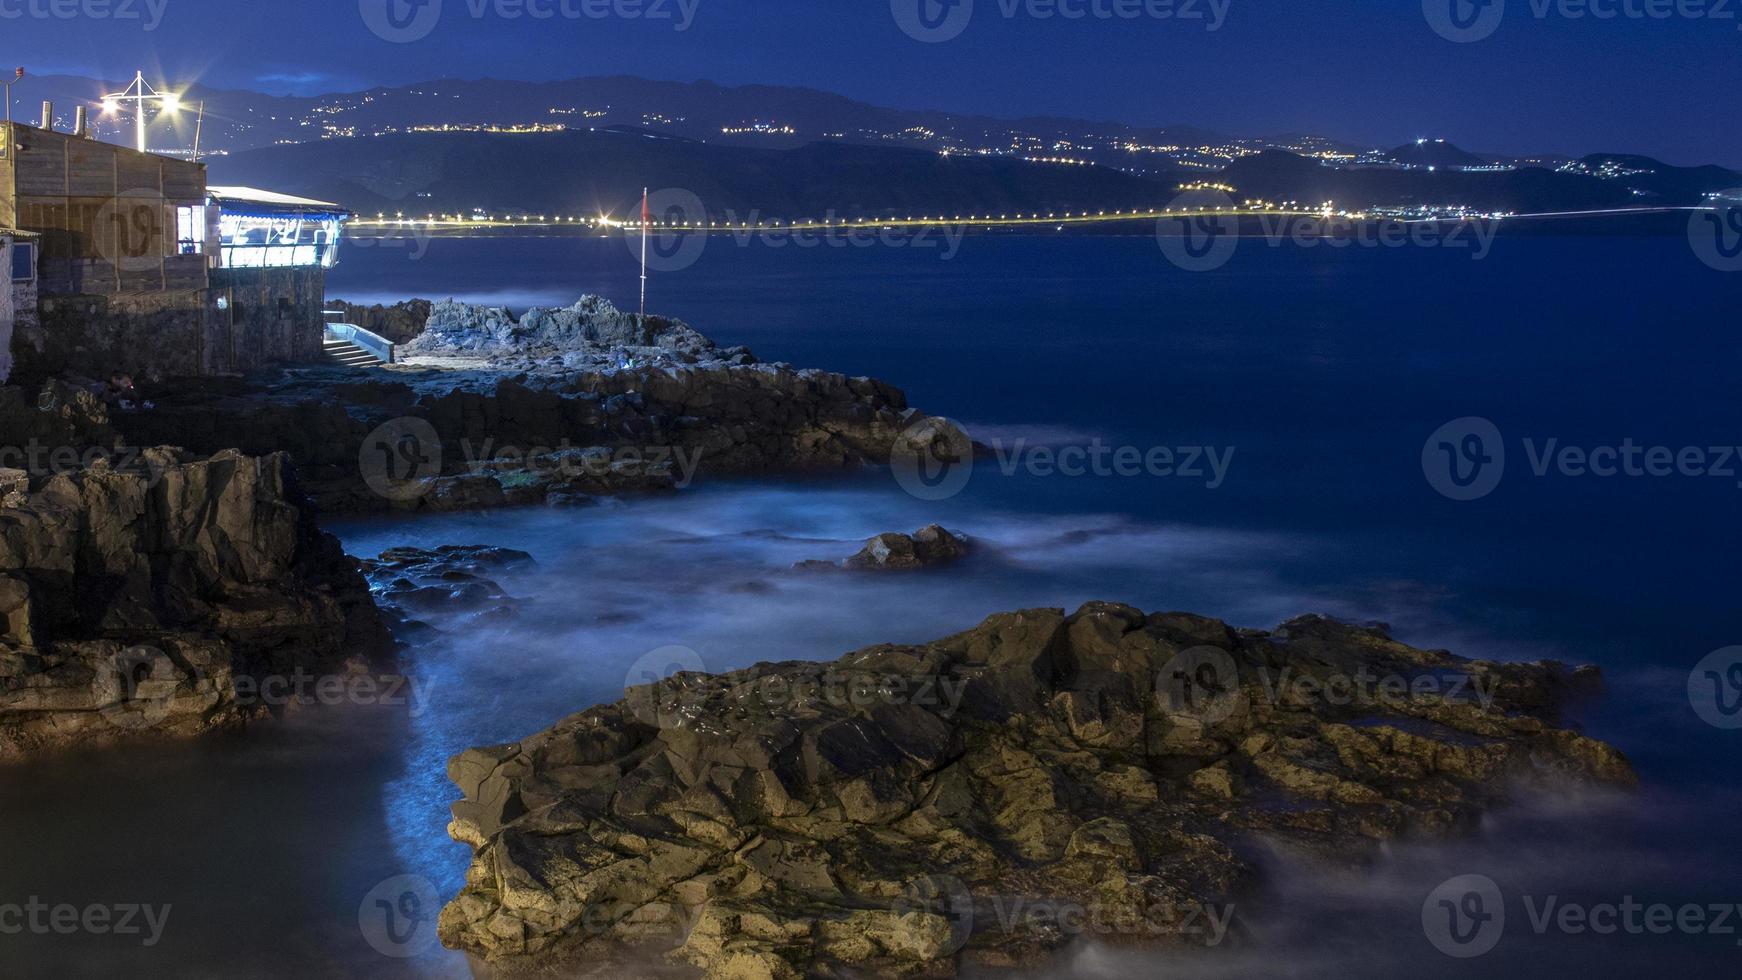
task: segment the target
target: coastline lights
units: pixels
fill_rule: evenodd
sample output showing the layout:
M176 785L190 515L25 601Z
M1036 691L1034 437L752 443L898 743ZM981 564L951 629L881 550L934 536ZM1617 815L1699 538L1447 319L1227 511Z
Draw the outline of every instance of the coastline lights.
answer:
M156 103L160 112L174 115L180 111L182 104L180 95L176 93L160 93L150 86L143 77L143 71L138 71L134 81L122 92L101 96L101 106L105 115L115 115L121 111L122 103L131 102L135 116L136 148L140 153L148 152L147 141L147 103Z

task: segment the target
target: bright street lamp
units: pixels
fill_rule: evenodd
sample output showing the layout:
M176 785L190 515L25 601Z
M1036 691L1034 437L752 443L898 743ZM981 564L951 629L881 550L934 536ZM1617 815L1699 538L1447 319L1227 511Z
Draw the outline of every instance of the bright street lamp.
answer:
M142 72L137 72L134 81L124 92L101 97L104 113L112 114L118 111L122 102L131 102L135 113L136 147L141 152L148 152L146 135L147 117L146 103L151 102L157 103L160 111L173 114L179 110L181 103L180 95L173 93L159 93L144 80Z

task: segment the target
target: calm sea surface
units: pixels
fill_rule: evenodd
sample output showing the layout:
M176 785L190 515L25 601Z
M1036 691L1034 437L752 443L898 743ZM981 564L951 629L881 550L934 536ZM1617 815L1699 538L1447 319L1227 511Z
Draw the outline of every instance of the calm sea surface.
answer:
M1689 702L1688 674L1709 653L1742 642L1737 565L1742 525L1742 421L1742 278L1707 270L1680 238L1501 238L1480 261L1470 249L1278 247L1248 238L1224 268L1194 275L1168 264L1152 238L981 238L949 248L774 248L715 238L689 268L654 275L650 307L768 359L879 377L1039 469L989 460L948 500L920 500L884 471L791 481L707 482L687 493L576 512L532 511L329 523L356 555L400 545L497 544L532 551L539 563L501 579L527 606L511 625L438 620L445 633L407 655L417 691L412 711L359 706L311 711L232 740L62 759L0 773L0 901L170 904L163 938L0 936L0 976L470 976L465 959L435 947L400 960L380 954L358 924L370 889L401 874L427 878L444 900L458 889L468 854L446 838L445 758L468 746L517 739L620 692L637 659L661 647L685 646L714 670L785 658L825 659L873 642L935 639L1004 609L1105 599L1207 613L1262 628L1309 610L1390 623L1402 640L1478 657L1595 662L1607 670L1610 693L1580 720L1633 757L1645 782L1637 798L1547 797L1493 817L1477 840L1387 849L1371 872L1350 876L1276 855L1263 902L1235 914L1241 942L1199 954L1122 954L1091 943L1065 967L1075 976L1639 976L1673 969L1733 977L1742 959L1735 934L1573 934L1532 921L1545 902L1702 905L1742 902L1742 860L1734 846L1742 733L1705 724ZM329 292L352 301L450 297L511 306L564 305L591 291L633 307L638 270L622 241L524 238L349 246ZM786 572L795 560L845 557L868 535L940 521L977 537L992 557L936 577L817 581ZM1443 880L1466 873L1495 878L1508 900L1504 939L1476 960L1445 958L1423 938L1422 901ZM1479 500L1450 500L1429 476L1442 425L1472 416L1491 423L1505 449L1504 477ZM1537 470L1538 456L1625 446L1695 449L1728 475L1596 476ZM1045 471L1045 452L1097 446L1198 457L1201 474L1071 475Z

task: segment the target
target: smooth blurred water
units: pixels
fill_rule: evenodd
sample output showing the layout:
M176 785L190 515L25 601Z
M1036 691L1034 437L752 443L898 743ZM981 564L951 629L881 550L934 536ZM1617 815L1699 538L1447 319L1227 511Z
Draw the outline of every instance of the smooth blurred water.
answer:
M594 508L328 523L357 555L398 545L495 544L529 550L538 563L500 576L525 603L519 619L482 625L454 617L406 658L419 690L413 709L319 709L223 742L55 760L0 774L0 893L174 903L174 917L156 950L87 938L0 937L11 977L126 972L156 976L468 975L463 958L436 950L402 963L373 951L358 928L359 903L374 885L400 873L427 876L445 898L458 888L467 852L446 839L446 757L468 746L518 739L619 692L647 653L679 645L716 671L770 659L829 658L872 642L931 640L1005 609L1113 598L1149 609L1188 609L1263 628L1305 611L1390 622L1405 641L1494 659L1555 658L1604 665L1612 692L1582 719L1636 760L1646 784L1636 799L1552 795L1493 819L1480 839L1432 847L1389 847L1373 870L1351 878L1277 854L1268 903L1240 913L1241 947L1167 956L1091 947L1067 966L1072 975L1517 976L1554 972L1633 977L1651 967L1734 973L1734 937L1533 936L1518 905L1500 948L1470 962L1441 957L1422 937L1421 902L1447 876L1484 872L1508 892L1596 901L1742 901L1742 865L1729 843L1740 800L1732 785L1742 734L1705 726L1688 705L1687 672L1711 650L1742 642L1736 567L1738 479L1533 477L1520 442L1730 446L1742 442L1742 410L1735 396L1741 280L1705 269L1678 238L1502 238L1485 260L1450 250L1275 249L1250 240L1216 273L1183 273L1145 238L969 238L949 262L937 250L747 248L716 238L693 267L654 276L650 306L767 358L883 378L984 441L1214 448L1233 457L1226 478L1008 476L983 462L961 494L937 503L911 497L883 470L783 481L708 482L688 492ZM422 248L349 247L329 291L351 301L450 296L523 308L598 292L632 306L638 269L622 242L574 239L437 240ZM976 537L982 556L947 574L887 579L794 574L792 562L849 555L867 535L939 521ZM1508 438L1508 475L1492 496L1460 504L1434 491L1420 460L1429 433L1463 415L1490 418Z

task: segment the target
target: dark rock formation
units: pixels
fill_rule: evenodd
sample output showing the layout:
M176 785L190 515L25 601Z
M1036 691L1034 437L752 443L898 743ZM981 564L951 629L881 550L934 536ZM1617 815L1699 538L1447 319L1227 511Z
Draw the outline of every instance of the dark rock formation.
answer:
M230 452L199 460L175 450L149 450L119 468L105 459L71 472L13 474L0 507L0 758L72 743L109 741L136 735L190 735L241 723L259 708L237 697L240 678L357 671L390 654L389 642L362 575L334 538L317 529L284 454L253 458Z
M908 570L936 567L957 562L967 555L970 545L965 538L935 524L920 530L912 535L888 533L875 537L857 554L846 560L845 567L849 569L880 570Z
M326 309L343 313L342 322L354 324L395 344L407 344L419 337L424 331L434 304L425 299L413 299L389 306L379 305L365 306L340 300L327 300Z
M802 562L795 567L803 571L833 571L837 570L872 571L909 571L939 567L956 563L967 556L970 546L966 538L934 524L912 534L886 533L874 537L856 554L840 563L817 560Z
M134 445L180 445L202 454L235 447L249 453L290 452L317 505L325 512L463 509L545 501L570 504L591 496L688 485L692 479L887 462L904 429L924 418L909 410L902 392L875 380L767 364L638 364L634 367L525 373L402 367L386 370L307 369L232 383L210 382L153 393L158 409L116 417L114 425Z
M531 555L514 549L486 546L443 546L435 549L397 548L383 553L376 559L360 562L380 605L405 618L434 611L461 612L492 617L514 615L521 603L488 575L497 571L531 563Z
M994 616L975 630L923 646L874 646L833 663L768 664L722 676L683 674L570 718L519 743L471 750L451 760L449 774L465 798L454 806L450 834L475 850L465 889L440 915L444 943L515 969L662 955L714 978L951 975L963 959L1003 966L1042 958L1069 939L1060 929L1004 926L993 901L1089 910L1109 921L1162 926L1237 895L1261 897L1251 843L1258 836L1338 860L1356 859L1392 837L1463 831L1522 779L1632 785L1633 770L1614 748L1555 726L1558 707L1596 677L1555 664L1495 664L1409 648L1375 628L1302 617L1272 632L1241 631L1205 618L1093 603L1072 615L1045 609ZM1192 942L1182 929L1134 929L1131 940Z

